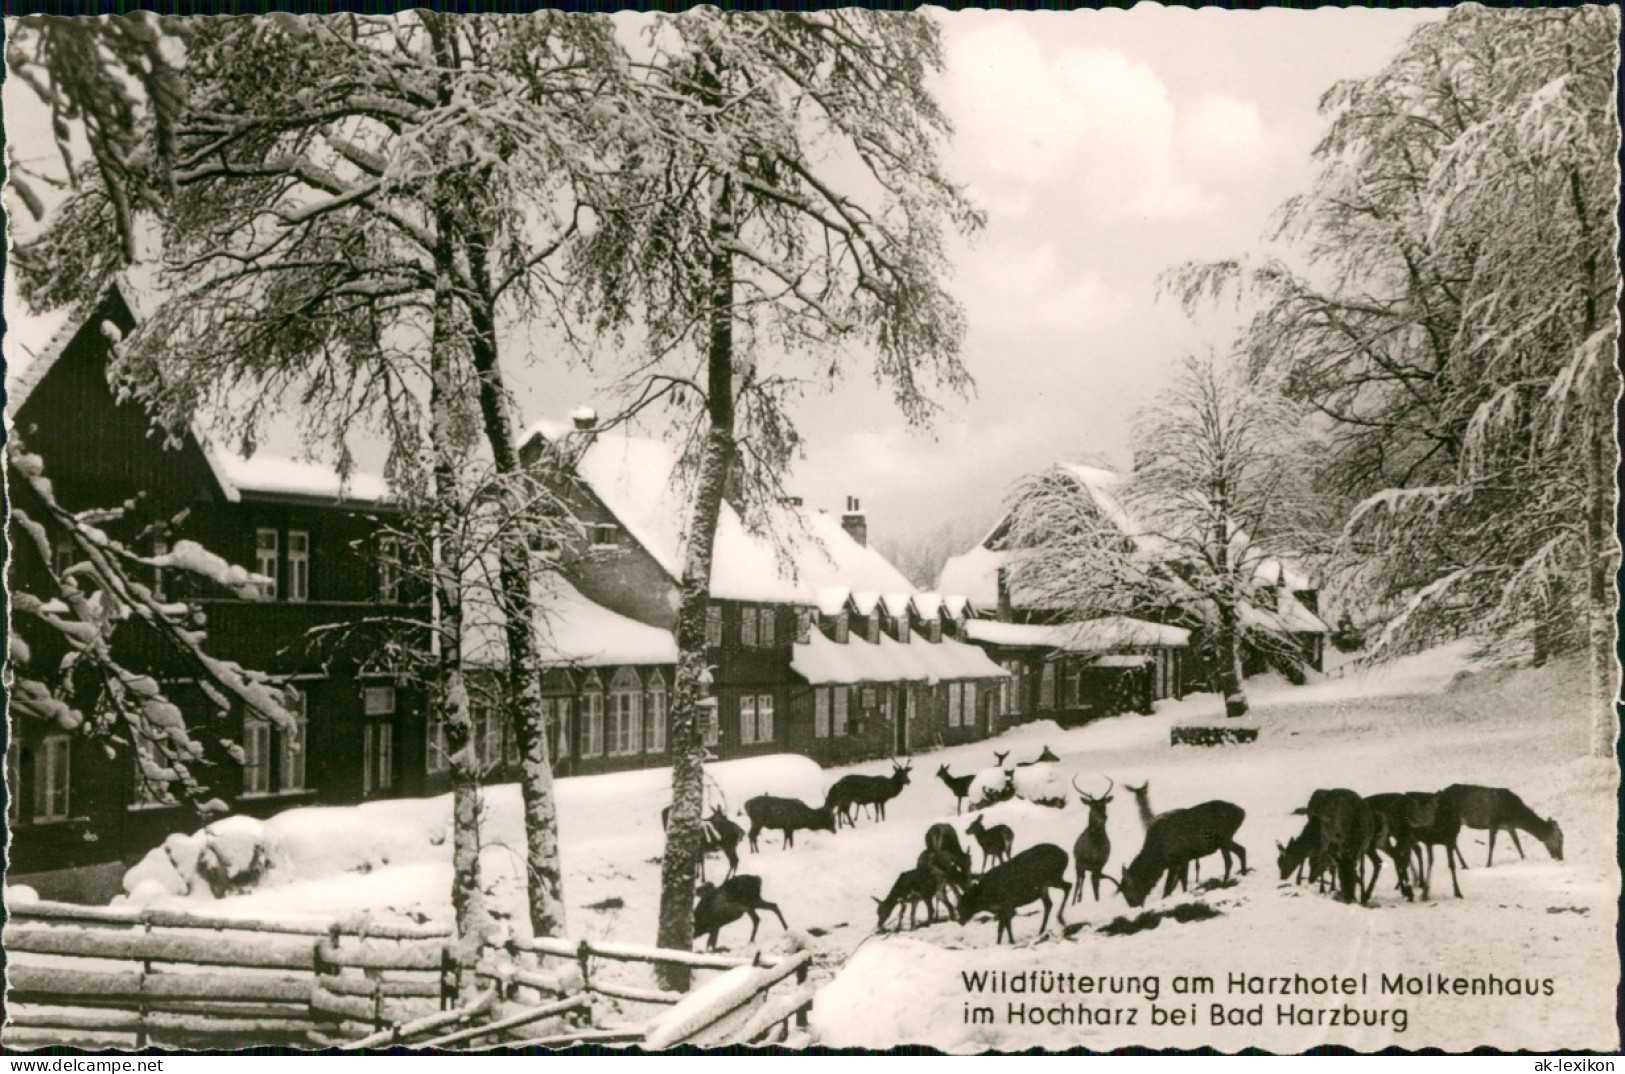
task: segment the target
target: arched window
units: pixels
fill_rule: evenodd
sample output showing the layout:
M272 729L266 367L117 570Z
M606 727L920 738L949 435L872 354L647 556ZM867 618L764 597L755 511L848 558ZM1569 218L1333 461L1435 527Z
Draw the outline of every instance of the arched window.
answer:
M656 671L651 674L647 690L644 718L645 741L644 746L646 753L663 753L666 748L667 720L667 689L660 671Z
M588 675L581 692L581 718L582 726L581 757L594 758L602 755L604 750L604 690L596 672Z
M625 756L640 753L642 746L642 685L636 672L629 667L617 670L611 685L608 730L608 751L611 756Z

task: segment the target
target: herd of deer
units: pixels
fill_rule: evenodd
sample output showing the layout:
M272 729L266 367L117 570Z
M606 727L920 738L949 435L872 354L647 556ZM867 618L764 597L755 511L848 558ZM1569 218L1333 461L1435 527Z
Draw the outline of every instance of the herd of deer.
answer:
M1443 846L1455 896L1462 897L1457 875L1457 862L1467 867L1456 842L1462 827L1489 831L1486 867L1492 865L1497 833L1507 831L1521 857L1525 856L1517 832L1535 834L1555 860L1563 859L1563 832L1555 818L1541 818L1509 789L1457 784L1435 793L1415 792L1381 794L1364 797L1348 789L1316 790L1306 806L1294 812L1307 818L1303 830L1285 845L1277 844L1281 879L1302 879L1306 872L1311 882L1330 883L1344 901L1368 903L1382 867L1381 854L1394 863L1398 889L1409 902L1419 881L1423 900L1429 897L1435 848Z
M923 908L928 922L936 920L939 903L947 916L963 924L986 912L997 920L996 942L1014 939L1011 925L1017 910L1038 901L1044 908L1039 934L1046 932L1052 910L1063 925L1066 904L1080 901L1086 880L1098 902L1102 879L1116 886L1130 907L1140 908L1160 880L1165 899L1177 886L1189 891L1189 871L1204 858L1219 853L1228 882L1234 856L1245 874L1248 854L1234 838L1246 816L1243 808L1221 799L1156 814L1150 807L1148 783L1123 785L1134 797L1145 836L1139 852L1115 877L1105 872L1112 848L1105 824L1115 785L1109 778L1105 792L1095 797L1071 782L1088 818L1072 849L1073 882L1066 882L1068 855L1061 847L1045 842L1014 853L1014 831L1006 824L987 826L980 815L964 831L981 849L980 872L973 872L971 857L951 823L932 823L914 866L899 875L884 898L877 898L877 931L883 931L895 911L899 929L906 909L913 929ZM1347 789L1318 790L1296 814L1307 817L1303 830L1285 845L1277 844L1282 881L1294 877L1334 888L1344 901L1368 903L1385 855L1394 863L1400 892L1413 901L1417 881L1427 899L1435 847L1444 846L1455 895L1461 897L1455 863L1467 868L1456 842L1463 827L1489 831L1489 867L1497 833L1506 830L1523 857L1518 831L1533 833L1557 861L1562 859L1563 837L1556 819L1541 819L1509 789L1455 784L1439 792L1362 795ZM722 885L701 884L695 914L695 935L708 935L713 950L719 928L748 915L755 941L759 910L770 910L785 924L778 906L762 898L760 877L737 875L739 841L746 837L754 853L762 829L781 831L789 848L796 830L834 831L855 821L855 810L866 805L883 821L886 806L909 782L910 765L894 763L891 776L843 776L817 809L796 799L757 796L744 804L752 825L747 835L719 806L706 820L706 849L724 853L730 869ZM937 773L961 805L974 776L953 777L943 765ZM1056 760L1047 748L1033 764ZM1058 910L1049 892L1062 891Z

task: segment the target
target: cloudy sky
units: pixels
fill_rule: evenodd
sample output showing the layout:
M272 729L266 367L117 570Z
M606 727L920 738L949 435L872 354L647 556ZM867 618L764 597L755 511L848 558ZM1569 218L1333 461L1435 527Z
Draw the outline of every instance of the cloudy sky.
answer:
M1157 300L1157 274L1183 261L1241 254L1256 247L1276 206L1311 180L1311 152L1323 128L1317 101L1335 81L1376 73L1415 25L1444 13L1349 9L1243 12L1141 6L1131 11L943 14L947 65L938 93L957 130L949 152L952 174L967 184L989 217L984 233L956 250L953 289L969 313L965 357L977 385L972 399L948 399L931 435L909 429L871 378L857 371L830 396L806 399L797 412L808 448L789 485L811 505L838 509L848 494L862 498L873 538L909 541L960 520L993 517L1014 479L1059 457L1094 456L1123 466L1132 412L1153 400L1184 353L1227 344L1237 322L1232 310L1192 323L1170 299ZM580 373L559 374L556 364L534 369L520 396L530 409L558 418L593 385Z
M967 185L989 217L984 233L955 248L953 289L969 313L965 358L977 385L971 399L947 399L932 434L909 430L869 376L855 373L831 395L806 399L797 413L809 450L788 484L812 505L838 508L847 494L861 496L875 537L910 540L961 520L992 517L1011 481L1057 458L1087 456L1122 465L1132 412L1152 401L1183 354L1225 344L1235 325L1233 310L1192 324L1172 301L1156 299L1156 275L1184 261L1240 254L1257 247L1273 209L1311 179L1311 151L1323 126L1316 102L1335 81L1375 73L1418 23L1444 13L1355 9L1241 12L1141 6L1127 12L942 14L947 63L938 94L958 131L949 149L950 172ZM602 393L590 373L552 359L521 370L515 387L525 419L554 418ZM13 153L34 158L49 151L45 127L24 114L12 79L6 101Z

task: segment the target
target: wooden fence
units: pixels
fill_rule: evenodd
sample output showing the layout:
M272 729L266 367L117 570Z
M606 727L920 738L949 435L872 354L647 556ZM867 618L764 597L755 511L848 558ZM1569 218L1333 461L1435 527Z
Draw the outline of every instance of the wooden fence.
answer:
M253 920L183 912L38 903L13 907L4 936L10 982L4 1044L24 1048L70 1043L82 1046L242 1047L254 1044L355 1049L395 1046L451 1048L636 1044L648 1048L769 1042L805 1027L813 991L807 982L810 955L803 953L773 962L628 944L543 938L485 951L474 970L475 996L457 1005L457 966L449 959L445 929L350 922L297 922ZM605 964L680 965L718 975L687 995L618 981ZM660 1013L621 1025L598 1025L602 999L614 1000L625 1019L628 1006L649 1005ZM579 987L549 966L547 959L568 960L580 971Z

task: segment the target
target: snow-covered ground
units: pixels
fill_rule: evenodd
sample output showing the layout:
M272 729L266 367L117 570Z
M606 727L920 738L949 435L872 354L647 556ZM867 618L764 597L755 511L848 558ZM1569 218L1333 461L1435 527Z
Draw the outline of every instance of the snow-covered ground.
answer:
M1260 740L1248 746L1201 749L1167 744L1173 722L1213 716L1220 704L1211 694L1064 732L1048 722L1021 727L993 741L917 756L911 783L888 808L888 821L838 833L800 833L792 851L767 834L755 856L742 846L742 872L755 874L830 981L813 1010L815 1037L831 1047L926 1043L948 1050L1144 1046L1297 1051L1319 1045L1533 1049L1618 1047L1613 998L1619 969L1614 936L1620 877L1614 856L1617 772L1612 762L1587 759L1582 667L1569 663L1522 671L1467 671L1467 648L1454 646L1366 673L1356 670L1300 688L1264 681L1252 687ZM1052 748L1063 787L1073 776L1091 794L1116 781L1108 826L1114 873L1139 847L1143 830L1123 782L1149 780L1152 806L1160 811L1222 797L1247 809L1238 837L1253 868L1237 885L1201 894L1218 916L1117 936L1098 930L1129 911L1115 892L1068 907L1067 924L1038 937L1037 906L1015 919L1016 946L995 946L991 919L874 936L875 903L899 872L913 866L927 825L947 820L963 833L972 817L955 817L953 796L932 774L945 762L956 775L991 765L993 746L1020 761ZM1430 902L1405 903L1386 868L1370 907L1351 906L1278 880L1274 847L1302 826L1292 813L1317 787L1344 786L1362 791L1434 790L1456 781L1510 787L1541 815L1560 818L1566 859L1555 863L1533 836L1524 836L1525 861L1502 836L1494 869L1484 869L1484 832L1464 832L1463 900L1452 898L1442 860ZM263 824L263 874L251 890L219 899L155 859L140 867L138 901L180 906L207 900L211 912L405 915L449 919L449 802L443 798L288 812ZM651 942L658 898L659 810L668 798L668 772L659 770L560 781L560 811L571 933L586 937ZM815 800L844 770L821 771L805 759L779 756L711 766L732 811L763 790ZM490 790L485 860L492 889L518 932L525 932L517 787ZM1130 994L1025 994L968 991L966 974L995 970L1139 978ZM1017 851L1047 841L1070 851L1086 816L1074 796L1064 811L1012 800L986 810L987 823L1012 826ZM1551 995L1382 995L1381 974L1412 977L1551 981ZM1366 977L1364 994L1305 996L1231 994L1229 976ZM1279 1023L1281 1006L1382 1015L1379 1027ZM1212 1004L1258 1011L1261 1025L1214 1025ZM1212 995L1179 994L1177 977L1213 977ZM767 950L786 942L769 914L757 940ZM723 930L722 944L743 949L749 926L742 921ZM1194 1013L1194 1024L1153 1024L1153 1006L1165 1015ZM171 847L184 868L201 846L179 839ZM1177 893L1146 908L1171 908L1196 898ZM248 862L253 854L239 844L223 853ZM852 769L883 774L891 766L881 761ZM1220 871L1216 857L1203 864L1204 881Z

